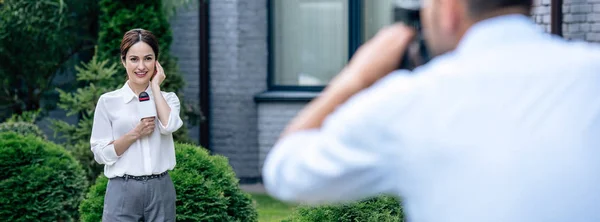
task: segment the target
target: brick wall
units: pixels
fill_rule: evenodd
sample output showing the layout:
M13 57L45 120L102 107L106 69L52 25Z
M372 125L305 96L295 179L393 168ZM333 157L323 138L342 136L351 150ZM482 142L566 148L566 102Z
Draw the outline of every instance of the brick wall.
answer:
M266 90L267 66L267 15L266 0L220 0L210 2L210 78L211 120L210 124L211 136L211 149L216 153L228 157L231 165L243 184L260 178L257 121L258 116L257 107L253 100L254 95Z
M188 7L179 8L172 18L170 18L170 23L172 31L173 39L170 50L171 54L178 58L178 64L179 70L185 82L185 86L183 90L183 95L178 95L186 101L188 105L192 105L198 107L200 103L199 98L200 87L199 78L200 73L199 70L201 62L199 56L199 48L200 44L199 35L199 11L196 5L191 5ZM199 126L194 127L189 127L189 133L190 137L197 142L199 142Z
M288 123L308 102L260 102L258 112L259 122L258 126L259 156L259 169L262 170L263 163L267 154L273 146L280 134Z
M584 40L592 42L600 42L600 0L564 0L563 5L563 32L565 39Z
M583 40L593 42L600 42L600 0L563 0L563 4L562 8L563 12L563 22L562 29L564 38L571 40ZM550 0L534 0L534 6L532 12L532 19L548 32L550 32L550 13L551 9L550 4Z
M532 15L532 19L539 25L541 29L547 31L545 32L550 32L550 28L551 14L550 16L551 9L550 4L550 0L534 0L533 2Z

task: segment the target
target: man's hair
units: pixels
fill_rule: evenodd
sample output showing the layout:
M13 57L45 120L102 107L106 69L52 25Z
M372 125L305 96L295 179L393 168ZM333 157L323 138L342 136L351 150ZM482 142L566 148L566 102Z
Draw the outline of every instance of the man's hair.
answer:
M533 0L466 0L468 6L468 10L471 17L480 17L487 13L500 9L510 7L521 7L529 12L531 11L532 3L533 5Z

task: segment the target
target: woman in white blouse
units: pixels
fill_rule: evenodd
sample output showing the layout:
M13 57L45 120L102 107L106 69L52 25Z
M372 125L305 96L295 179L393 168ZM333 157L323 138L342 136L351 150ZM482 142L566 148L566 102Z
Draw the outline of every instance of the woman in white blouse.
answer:
M103 94L99 99L96 107L91 138L91 149L97 162L104 165L104 173L109 179L104 204L103 221L175 221L175 188L167 172L174 168L176 163L173 137L172 133L179 129L183 123L179 115L180 109L180 103L176 94L172 92L162 92L160 88L161 84L166 77L163 69L157 60L159 53L158 39L150 32L142 29L134 29L125 33L121 43L121 61L127 72L127 80L121 89ZM156 117L140 118L140 101L138 97L142 92L146 92L155 105L156 111Z

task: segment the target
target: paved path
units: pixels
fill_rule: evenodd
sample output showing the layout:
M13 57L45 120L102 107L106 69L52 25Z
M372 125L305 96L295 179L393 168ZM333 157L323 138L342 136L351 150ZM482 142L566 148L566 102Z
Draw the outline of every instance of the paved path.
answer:
M247 192L252 193L266 193L265 189L263 185L264 184L258 183L256 184L242 184L240 185L241 189Z

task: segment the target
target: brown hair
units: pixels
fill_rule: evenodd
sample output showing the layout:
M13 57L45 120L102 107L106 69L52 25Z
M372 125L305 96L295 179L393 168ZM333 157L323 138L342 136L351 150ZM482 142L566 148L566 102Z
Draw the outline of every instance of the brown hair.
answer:
M159 47L157 39L151 32L143 29L133 29L126 32L123 37L120 47L121 55L121 59L124 60L129 49L135 44L141 41L146 43L152 48L156 58L158 58L159 52Z

